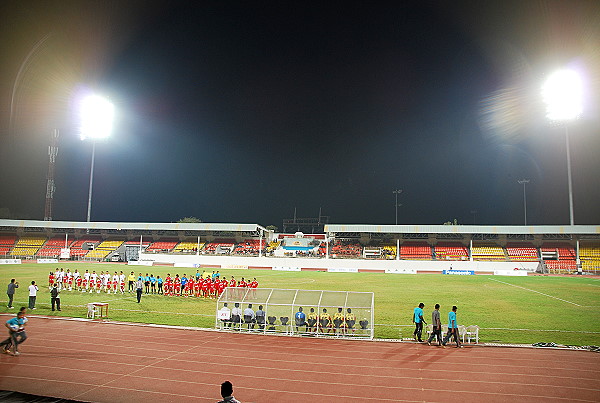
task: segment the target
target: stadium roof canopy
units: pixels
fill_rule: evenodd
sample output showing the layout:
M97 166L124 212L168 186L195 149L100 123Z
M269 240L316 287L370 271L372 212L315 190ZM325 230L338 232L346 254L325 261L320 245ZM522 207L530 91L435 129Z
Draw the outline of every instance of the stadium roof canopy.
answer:
M118 222L86 222L64 221L17 220L12 220L2 219L0 222L0 227L31 228L60 229L58 228L79 229L112 230L143 230L190 231L212 231L235 232L250 232L262 230L268 232L265 228L257 224L207 223L140 223Z
M393 234L413 233L434 234L539 234L566 234L583 235L600 234L600 226L589 225L541 226L490 226L468 225L383 225L329 224L325 226L325 233L370 233Z

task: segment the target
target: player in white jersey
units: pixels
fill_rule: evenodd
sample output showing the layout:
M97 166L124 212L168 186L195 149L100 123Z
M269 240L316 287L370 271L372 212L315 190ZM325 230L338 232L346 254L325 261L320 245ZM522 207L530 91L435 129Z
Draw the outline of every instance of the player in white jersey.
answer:
M73 274L73 283L77 290L79 291L81 290L80 283L81 285L81 281L79 280L81 276L77 268Z
M114 294L116 294L118 289L119 280L119 276L115 270L113 277L112 275L111 287Z
M83 276L83 285L82 292L86 292L90 287L90 277L91 275L88 270L86 270Z

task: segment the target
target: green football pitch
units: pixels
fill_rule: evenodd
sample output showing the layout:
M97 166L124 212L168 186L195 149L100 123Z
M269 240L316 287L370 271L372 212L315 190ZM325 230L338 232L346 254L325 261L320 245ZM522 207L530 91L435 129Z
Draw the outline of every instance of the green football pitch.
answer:
M435 303L441 304L442 322L446 322L447 314L452 305L458 305L458 324L480 326L480 342L521 343L552 342L571 345L600 345L600 278L536 276L520 277L488 276L452 276L437 274L332 273L322 272L290 272L263 270L221 270L221 275L250 278L256 277L261 287L318 290L372 291L375 296L375 338L407 338L412 336L411 314L413 309L420 301L425 304L425 320L429 321L430 313ZM62 312L51 312L48 286L48 272L56 268L100 271L148 272L165 277L166 273L191 274L196 270L160 266L146 267L104 263L62 263L46 264L0 265L0 285L5 288L12 277L21 283L15 297L15 306L26 306L28 297L27 287L33 279L40 287L35 314L74 317L85 317L87 302L109 302L111 320L200 327L214 327L217 301L200 298L169 297L160 295L144 295L141 304L137 304L134 294L97 294L63 291L61 295ZM13 312L3 302L0 313Z

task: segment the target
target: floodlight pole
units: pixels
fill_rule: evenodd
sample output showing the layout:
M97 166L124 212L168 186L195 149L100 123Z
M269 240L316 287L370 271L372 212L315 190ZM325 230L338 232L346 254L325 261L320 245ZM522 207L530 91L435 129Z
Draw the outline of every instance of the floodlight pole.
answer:
M524 207L524 224L526 227L527 223L527 211L526 192L526 184L527 184L531 181L528 179L522 179L517 181L518 183L523 185L523 189Z
M565 139L566 143L567 163L568 181L569 201L570 225L574 225L574 218L573 197L572 180L571 163L569 133L568 126L569 125L565 124Z
M402 205L399 205L398 202L398 195L402 193L404 191L401 189L397 189L393 191L393 194L395 194L395 225L398 225L398 207Z
M95 156L95 149L96 141L92 139L92 153L91 166L89 184L88 202L87 209L87 222L90 222L91 214L92 193L93 181L94 168Z

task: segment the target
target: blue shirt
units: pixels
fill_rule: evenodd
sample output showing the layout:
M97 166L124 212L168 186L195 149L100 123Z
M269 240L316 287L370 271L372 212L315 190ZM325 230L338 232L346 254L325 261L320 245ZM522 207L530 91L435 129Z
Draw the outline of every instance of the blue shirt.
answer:
M157 280L158 284L162 284L163 283L163 279L162 278L158 278Z
M414 309L414 321L415 323L419 323L421 322L421 318L423 315L423 311L421 308L417 307L415 308Z
M16 325L17 326L20 328L22 328L22 327L25 322L26 321L22 318L14 317L5 322L11 327Z
M148 276L146 276L145 279L146 282L150 282L150 279L152 279Z
M458 328L458 326L456 314L454 311L450 311L448 315L448 328ZM454 321L454 326L453 324Z
M295 314L295 318L300 321L304 322L306 317L305 313L300 311Z
M183 287L187 282L188 281L186 277L182 277L181 279L181 283Z
M150 281L153 285L156 281L156 278L152 276L150 277Z

